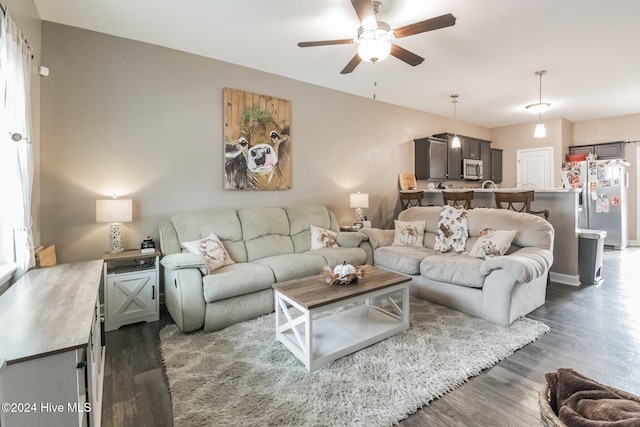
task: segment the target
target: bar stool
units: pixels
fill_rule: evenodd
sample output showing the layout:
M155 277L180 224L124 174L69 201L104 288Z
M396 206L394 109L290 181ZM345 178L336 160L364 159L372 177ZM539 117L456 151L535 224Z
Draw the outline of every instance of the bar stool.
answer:
M412 191L406 192L400 191L400 199L402 206L402 210L408 209L409 207L422 206L422 201L424 193L421 189L420 191Z
M535 211L531 210L531 202L534 201L534 193L533 189L528 191L512 192L494 192L497 209L508 209L520 212L525 212L544 217L545 220L548 220L550 212L547 210Z
M453 206L461 206L465 209L471 209L471 201L474 197L474 193L471 189L470 191L442 191L443 201L444 206L450 203L448 202L453 202ZM462 204L457 202L465 202Z

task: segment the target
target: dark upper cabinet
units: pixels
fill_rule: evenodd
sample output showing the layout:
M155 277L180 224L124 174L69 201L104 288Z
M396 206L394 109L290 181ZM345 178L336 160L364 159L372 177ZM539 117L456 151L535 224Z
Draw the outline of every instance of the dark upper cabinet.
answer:
M569 154L581 155L584 154L589 154L594 152L594 150L593 146L572 146L574 147L569 147Z
M493 160L491 154L491 147L489 141L485 141L479 140L480 152L480 158L483 162L483 180L491 179L491 174L492 162Z
M496 183L502 183L502 164L503 150L499 149L490 149L491 163L490 172L491 174L489 179L490 179Z
M448 179L448 141L443 139L429 138L423 138L414 140L415 150L415 169L416 179L420 180L435 179L439 179L444 180Z
M420 180L432 179L445 180L462 180L462 158L484 159L483 175L487 180L490 173L491 167L490 141L486 141L474 138L459 135L462 147L454 148L452 144L454 134L444 133L427 138L415 139L415 168L416 178Z
M417 180L424 180L428 179L429 175L429 170L428 166L429 158L428 151L429 153L429 143L428 138L422 138L414 140L414 169Z
M448 176L447 174L449 180L458 180L462 179L461 147L454 148L452 145L454 135L449 134L447 137L448 157L447 168L448 166Z
M598 159L622 159L624 156L624 142L615 142L617 143L600 144L594 145L595 153Z
M462 156L463 159L481 159L480 140L472 138L466 137L460 137L461 140Z
M624 157L624 148L625 142L622 141L618 142L607 143L579 146L569 146L569 154L585 154L594 153L599 160L616 159L620 159Z

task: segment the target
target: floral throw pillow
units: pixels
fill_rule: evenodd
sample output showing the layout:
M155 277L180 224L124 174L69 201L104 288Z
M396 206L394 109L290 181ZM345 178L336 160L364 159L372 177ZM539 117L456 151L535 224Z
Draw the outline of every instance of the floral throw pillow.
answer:
M394 220L395 225L395 229L393 245L398 246L404 246L423 247L424 243L425 221L404 221Z
M331 230L311 225L310 227L311 235L311 250L320 250L318 249L337 247L339 246L337 242L337 233Z
M219 238L213 232L212 234L202 239L194 241L184 242L182 244L190 253L203 255L210 272L227 265L230 265L235 263L231 258Z
M516 230L502 230L498 231L491 229L483 228L480 233L480 236L469 252L470 256L486 259L491 257L504 255L511 245L511 243L516 234Z
M434 249L443 252L447 252L452 250L458 253L463 253L466 249L466 244L469 233L468 228L467 210L460 206L454 206L446 205L441 212L435 239Z

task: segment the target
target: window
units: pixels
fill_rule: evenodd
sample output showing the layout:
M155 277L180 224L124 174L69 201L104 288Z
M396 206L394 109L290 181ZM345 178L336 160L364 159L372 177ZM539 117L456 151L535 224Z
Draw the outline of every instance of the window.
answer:
M0 196L3 206L0 210L0 265L17 264L18 276L34 265L33 248L30 225L30 214L33 173L33 156L30 140L30 88L32 53L27 40L4 9L2 9L0 27Z

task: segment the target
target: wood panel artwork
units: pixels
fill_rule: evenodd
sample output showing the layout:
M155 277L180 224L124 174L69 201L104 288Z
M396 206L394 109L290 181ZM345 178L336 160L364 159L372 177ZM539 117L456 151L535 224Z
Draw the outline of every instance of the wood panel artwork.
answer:
M292 181L291 162L291 148L292 140L290 132L291 114L291 101L233 89L225 88L223 92L224 112L224 146L225 152L224 189L263 190L281 190L290 189Z

